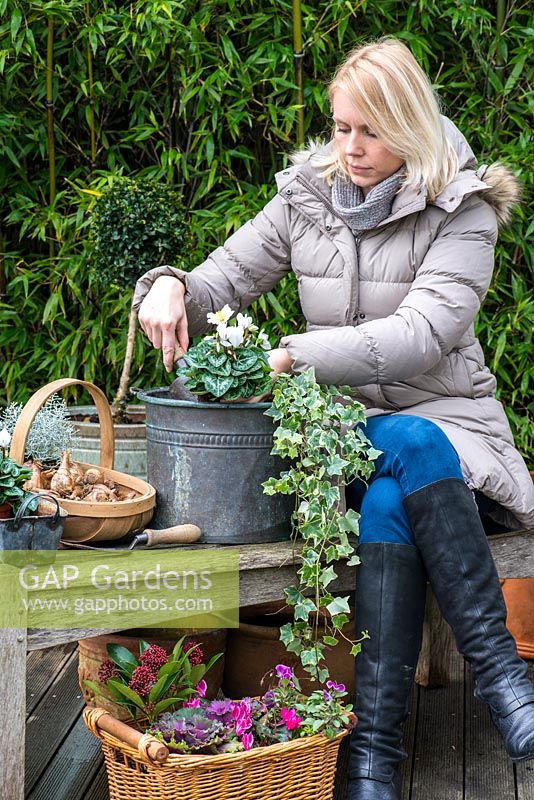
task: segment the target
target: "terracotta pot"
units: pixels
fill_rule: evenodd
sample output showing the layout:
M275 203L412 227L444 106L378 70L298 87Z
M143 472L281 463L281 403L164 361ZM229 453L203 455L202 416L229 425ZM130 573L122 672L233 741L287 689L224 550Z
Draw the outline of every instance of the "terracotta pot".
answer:
M9 519L13 517L12 509L10 504L9 503L5 503L0 505L0 519Z
M130 718L124 707L99 696L95 697L94 692L85 685L84 680L89 679L99 683L98 670L103 661L108 658L107 643L121 644L138 657L140 640L144 640L162 647L170 652L178 639L185 635L201 645L205 662L218 652L224 652L226 640L226 629L155 629L151 630L134 630L89 638L79 641L79 664L78 668L79 684L87 705L105 708L117 718L123 720ZM221 687L225 660L223 655L213 666L206 675L207 689L207 697L215 698Z
M288 652L280 639L280 627L291 619L287 611L280 613L268 614L241 622L239 628L228 631L225 667L222 689L225 695L234 699L260 695L267 690L270 678L268 674L279 662L291 667L297 676L305 693L310 692L317 688L317 683L308 680L297 655ZM327 649L326 662L332 679L345 684L351 698L354 692L354 658L350 653L351 646L342 639L336 647ZM354 623L352 619L344 628L345 635L350 638L354 638ZM269 604L274 609L281 604Z
M502 588L507 608L507 626L515 639L519 655L523 658L534 659L534 578L520 578L518 579L507 579L502 582Z

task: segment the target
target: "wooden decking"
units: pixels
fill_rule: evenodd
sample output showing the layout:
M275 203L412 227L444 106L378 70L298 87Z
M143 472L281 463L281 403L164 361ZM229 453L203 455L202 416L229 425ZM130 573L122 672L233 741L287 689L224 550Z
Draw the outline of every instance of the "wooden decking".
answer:
M404 800L532 800L534 796L534 761L515 767L505 755L485 708L472 698L472 682L468 671L457 653L450 653L452 682L444 689L430 690L417 687L413 693L412 710L406 729L406 744L409 755L404 767ZM107 783L98 741L85 729L81 716L83 703L77 680L77 653L75 645L68 644L28 653L27 677L26 794L27 800L108 800ZM336 789L336 800L345 800L341 781ZM529 669L534 678L534 662Z

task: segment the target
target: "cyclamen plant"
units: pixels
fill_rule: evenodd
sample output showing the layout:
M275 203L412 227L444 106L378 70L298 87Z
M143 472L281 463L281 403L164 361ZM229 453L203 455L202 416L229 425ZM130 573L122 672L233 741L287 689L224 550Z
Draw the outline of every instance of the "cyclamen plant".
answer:
M237 701L226 699L209 701L198 698L172 713L166 713L146 731L163 743L174 753L217 754L243 751L320 733L332 738L343 730L351 727L355 721L350 705L345 705L343 699L347 694L344 685L328 681L325 688L315 691L309 696L303 695L297 678L288 666L279 663L275 670L278 683L260 698L247 698Z
M279 376L273 388L272 406L265 413L277 422L272 453L291 460L291 468L263 483L265 494L295 494L296 504L292 519L294 537L302 540L301 550L302 564L297 572L299 585L285 590L288 604L294 607L294 622L282 625L280 637L288 651L298 655L304 669L322 684L329 676L324 656L325 648L337 645L341 629L349 620L348 597L334 597L329 587L337 577L334 563L345 558L350 567L359 563L348 535L358 533L359 514L350 509L344 513L340 510L341 492L346 484L357 478L366 481L374 470L374 461L381 453L370 444L361 426L365 421L364 406L342 392L350 388L318 385L312 368L300 374ZM319 634L318 611L325 609L329 612L330 622L326 619L325 633ZM365 631L360 640L352 642L351 654L355 655L360 651L362 638L367 638Z
M211 657L207 664L202 663L203 655L200 645L193 641L185 641L183 636L176 644L170 655L163 647L143 641L140 642L138 659L125 647L115 644L107 644L107 650L110 658L103 662L98 673L99 680L105 687L107 694L103 692L101 686L88 679L84 683L98 695L112 698L115 703L125 706L132 719L143 718L152 723L166 710L181 705L195 704L195 699L205 696L207 686L203 676L223 654L219 653Z
M185 384L188 389L198 396L221 401L234 401L264 394L271 387L270 368L266 351L270 349L270 343L265 333L258 330L251 317L238 313L236 318L230 322L233 312L229 305L225 305L221 310L207 315L208 322L216 328L215 333L207 335L197 344L189 349L184 358L187 366L178 369L178 375L186 379Z
M8 450L11 440L11 435L4 427L0 432L0 505L7 504L14 513L28 494L23 487L26 482L31 478L32 473L31 469L23 466L8 456ZM30 510L35 510L38 503L38 498L30 506Z

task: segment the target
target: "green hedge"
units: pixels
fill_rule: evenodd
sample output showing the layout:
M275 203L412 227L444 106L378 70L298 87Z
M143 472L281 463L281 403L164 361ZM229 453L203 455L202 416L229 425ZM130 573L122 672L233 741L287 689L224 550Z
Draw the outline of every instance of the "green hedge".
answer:
M272 174L283 166L295 142L295 104L292 45L292 3L285 0L179 0L124 3L69 0L0 0L0 155L0 213L2 261L0 267L0 401L25 398L48 379L72 374L94 381L112 395L117 383L126 341L128 294L113 286L103 289L89 275L85 245L87 213L96 193L121 174L154 177L182 189L190 215L195 264L256 211L273 194ZM329 125L325 85L343 54L361 41L389 33L402 37L431 76L449 114L467 136L481 163L502 158L523 178L527 200L533 179L527 163L530 132L527 113L528 11L514 4L457 0L403 3L391 0L333 3L322 0L303 6L306 135L328 135ZM528 218L526 201L501 239L494 282L477 325L491 368L496 372L518 444L525 453L529 445L529 395L532 382L531 354L534 305L527 289L532 282L532 247L527 248ZM303 324L291 277L258 303L255 310L275 338ZM138 336L133 383L147 386L169 381L154 354Z

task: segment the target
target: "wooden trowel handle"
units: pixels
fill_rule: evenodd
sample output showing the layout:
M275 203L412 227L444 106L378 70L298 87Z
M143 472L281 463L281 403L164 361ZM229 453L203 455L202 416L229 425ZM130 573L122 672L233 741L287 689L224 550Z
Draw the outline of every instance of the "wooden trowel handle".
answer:
M165 529L158 530L150 529L146 529L142 532L148 536L146 544L148 547L156 545L167 544L180 544L197 542L201 535L201 532L198 526L191 524L181 524Z

